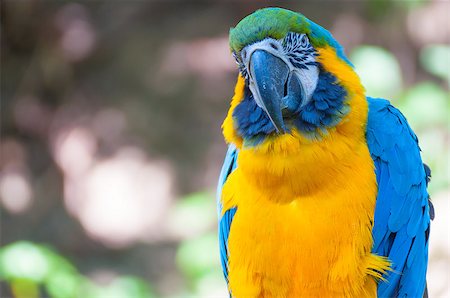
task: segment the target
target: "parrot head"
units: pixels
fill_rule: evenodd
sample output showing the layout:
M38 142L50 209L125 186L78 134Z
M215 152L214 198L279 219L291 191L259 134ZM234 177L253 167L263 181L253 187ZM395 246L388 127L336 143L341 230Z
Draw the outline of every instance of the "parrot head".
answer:
M230 30L230 47L238 65L240 74L231 108L223 126L225 138L229 141L241 142L247 146L255 146L268 139L295 132L309 139L319 139L340 123L350 111L349 93L364 92L350 62L346 58L342 48L329 32L300 14L282 8L266 8L257 11L241 20L236 27Z

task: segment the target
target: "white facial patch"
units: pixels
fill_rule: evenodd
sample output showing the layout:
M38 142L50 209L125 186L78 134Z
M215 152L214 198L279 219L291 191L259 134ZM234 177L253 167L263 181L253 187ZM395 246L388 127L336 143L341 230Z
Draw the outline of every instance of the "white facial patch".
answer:
M242 61L242 67L247 73L249 77L249 87L255 98L256 103L262 107L257 89L249 71L251 58L252 54L257 50L263 50L275 56L285 62L289 69L290 73L297 76L302 85L304 93L303 95L302 106L308 103L317 86L319 75L319 68L316 59L316 52L310 43L306 34L301 34L289 32L284 39L280 40L269 38L247 46L240 51L241 58L238 60Z
M317 86L319 74L319 68L316 66L311 66L307 68L309 69L295 69L294 72L300 80L302 84L305 95L305 101L304 99L301 105L302 106L306 105L310 100Z

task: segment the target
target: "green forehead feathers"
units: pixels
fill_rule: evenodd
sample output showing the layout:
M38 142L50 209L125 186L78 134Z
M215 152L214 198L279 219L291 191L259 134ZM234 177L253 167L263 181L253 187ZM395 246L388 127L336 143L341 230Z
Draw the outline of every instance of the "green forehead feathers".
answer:
M343 56L342 49L329 32L320 26L311 21L301 14L280 8L266 8L258 10L244 18L237 24L235 28L230 29L229 39L231 50L238 53L243 48L248 45L259 41L269 37L271 38L278 39L285 37L288 32L303 33L307 34L311 42L314 47L323 47L327 45L334 47L337 51L339 56Z

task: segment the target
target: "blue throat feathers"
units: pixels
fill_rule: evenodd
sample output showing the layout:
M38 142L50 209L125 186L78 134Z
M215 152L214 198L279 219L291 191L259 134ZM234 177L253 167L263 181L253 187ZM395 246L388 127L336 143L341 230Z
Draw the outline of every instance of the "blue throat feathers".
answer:
M289 108L289 117L284 119L288 127L295 127L304 135L310 138L320 138L321 134L327 133L327 129L336 126L341 120L351 110L346 101L347 93L343 86L340 85L336 77L322 68L320 68L319 78L317 86L310 101L306 105L302 107L300 98L296 103L290 103ZM260 144L268 137L275 135L275 128L267 115L256 103L251 92L246 84L244 92L244 99L238 104L233 112L233 117L236 124L238 133L243 137L245 145L252 146Z

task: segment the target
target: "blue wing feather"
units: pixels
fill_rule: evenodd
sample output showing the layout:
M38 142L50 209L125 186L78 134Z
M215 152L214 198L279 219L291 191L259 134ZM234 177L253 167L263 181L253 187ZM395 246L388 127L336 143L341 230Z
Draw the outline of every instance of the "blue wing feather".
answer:
M392 264L392 271L384 275L385 281L378 284L378 297L421 297L425 290L428 255L428 240L430 217L430 209L428 203L427 180L430 175L429 170L422 163L418 141L403 115L385 100L368 98L369 108L369 114L366 137L370 152L375 164L375 169L378 185L378 193L375 211L373 232L374 244L372 249L374 253L388 257Z
M219 237L219 244L221 263L224 276L228 283L228 238L232 221L234 216L236 212L236 208L232 208L225 211L222 216L223 207L221 201L222 189L228 177L231 173L237 166L237 159L238 151L234 145L229 145L222 168L219 178L216 197L217 197L217 204L219 223L218 227L219 227L218 233Z

